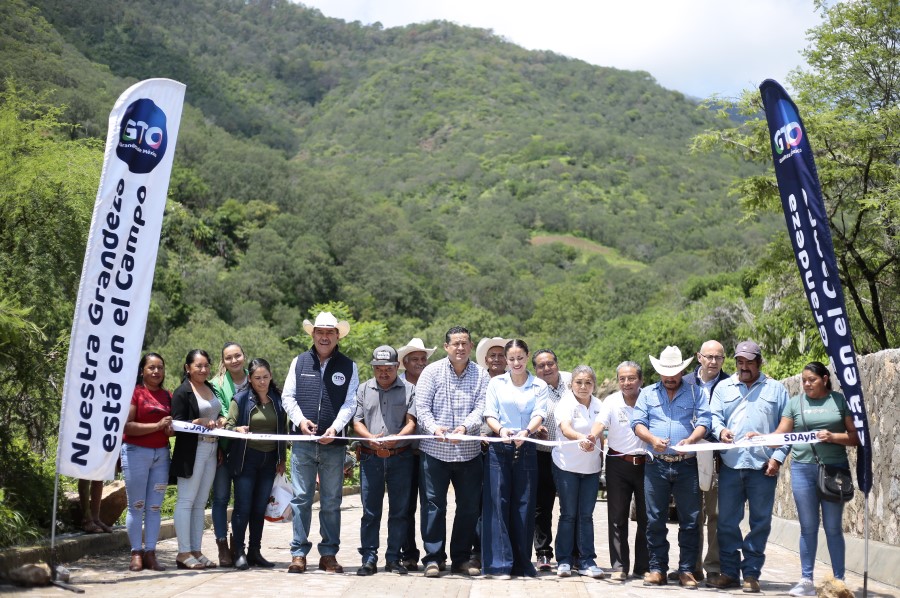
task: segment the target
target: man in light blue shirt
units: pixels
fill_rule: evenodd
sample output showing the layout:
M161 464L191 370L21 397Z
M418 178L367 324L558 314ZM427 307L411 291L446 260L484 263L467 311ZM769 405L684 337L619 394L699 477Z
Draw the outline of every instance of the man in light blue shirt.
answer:
M744 592L760 592L759 578L765 559L765 548L770 530L778 473L787 453L785 448L748 447L721 451L723 465L719 475L719 509L718 534L722 575L707 581L707 586L723 589L739 586L742 573ZM761 354L759 346L754 341L742 341L735 350L736 373L717 385L712 397L712 417L713 433L721 442L730 443L743 438L750 432L765 434L774 432L788 403L788 392L782 384L760 372ZM743 538L740 528L746 502L749 508L749 533Z
M679 453L672 448L677 445L694 444L705 436L710 427L709 403L703 391L693 385L682 382L683 372L693 358L683 360L679 347L669 345L661 354L659 360L650 355L651 363L661 378L659 382L642 389L635 404L631 425L635 435L650 447L652 461L644 466L644 489L648 520L647 537L650 571L644 576L644 585L666 585L670 542L666 539L669 497L674 496L679 515L679 584L688 588L697 588L697 582L693 574L698 552L698 521L700 509L700 495L696 454L692 452Z

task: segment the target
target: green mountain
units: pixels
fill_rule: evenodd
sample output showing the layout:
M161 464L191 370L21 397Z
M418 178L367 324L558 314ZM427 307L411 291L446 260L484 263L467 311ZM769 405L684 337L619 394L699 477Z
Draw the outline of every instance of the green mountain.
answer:
M744 222L725 189L731 180L756 168L718 155L692 155L688 148L693 135L717 126L712 114L681 94L661 88L647 73L599 67L548 52L526 51L486 31L440 22L389 29L326 18L315 10L282 0L164 2L14 0L4 3L0 74L66 105L63 118L78 125L71 136L104 137L106 113L119 90L144 77L171 77L187 84L187 107L178 144L146 346L166 348L198 327L237 332L251 325L278 340L297 335L298 323L314 304L341 300L356 320L381 322L391 343L417 332L438 343L445 327L458 322L470 325L476 335L515 334L558 346L572 361L588 355L604 324L652 307L683 310L690 302L687 279L739 275L774 229L774 221ZM553 331L562 325L579 331L574 336ZM564 307L587 301L571 313Z

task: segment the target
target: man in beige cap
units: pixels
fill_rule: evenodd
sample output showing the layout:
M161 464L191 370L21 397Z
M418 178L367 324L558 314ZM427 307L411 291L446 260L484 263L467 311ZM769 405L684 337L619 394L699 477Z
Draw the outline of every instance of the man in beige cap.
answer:
M355 413L357 389L359 385L358 370L355 363L338 350L338 341L349 333L349 323L338 320L329 312L320 312L313 323L308 320L303 321L304 330L311 335L313 343L310 349L296 356L289 367L282 395L283 405L291 424L291 434L321 436L319 441L294 441L292 445L291 478L294 496L291 502L293 513L293 539L291 543L292 560L288 573L304 573L307 568L306 558L312 546L309 538L313 501L318 476L320 497L319 521L322 540L317 546L320 556L319 569L331 573L342 573L343 569L336 559L339 543L344 461L347 441L339 438Z
M674 446L695 443L704 437L711 426L710 407L704 393L695 386L682 382L683 371L693 359L682 360L681 350L676 346L668 346L658 359L650 355L650 361L662 380L642 389L635 404L631 426L636 436L648 445L652 460L646 464L644 484L648 519L647 532L650 571L644 576L644 585L665 585L667 581L669 546L666 527L670 494L674 497L679 516L679 584L688 588L697 588L697 582L693 575L698 553L698 523L700 503L697 460L694 453L681 453L674 450Z
M417 571L420 553L416 543L416 530L415 517L420 494L424 496L419 487L420 452L418 446L418 441L413 441L411 450L413 463L413 469L410 482L410 495L408 505L408 522L407 533L401 549L401 564L410 571ZM428 349L421 338L415 337L398 350L401 371L400 378L413 385L417 383L422 372L428 363L428 360L435 351L436 347Z

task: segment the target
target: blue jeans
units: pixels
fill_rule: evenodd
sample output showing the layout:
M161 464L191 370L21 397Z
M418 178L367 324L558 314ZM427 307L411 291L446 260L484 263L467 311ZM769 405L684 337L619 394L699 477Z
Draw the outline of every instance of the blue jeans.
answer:
M647 515L647 537L650 571L666 574L668 567L669 543L667 539L667 524L669 509L669 496L674 496L679 521L678 544L680 549L678 568L679 572L692 572L695 566L699 549L698 544L698 524L700 509L700 495L697 462L696 458L670 463L657 458L645 464L645 474L644 486Z
M170 459L168 446L156 449L123 443L121 458L123 475L125 480L128 509L126 517L126 526L132 550L155 550L159 535L161 517L160 507L165 495L169 475ZM142 526L144 536L142 543Z
M842 528L843 503L823 501L817 495L816 486L818 475L818 465L814 463L802 463L791 461L791 484L797 508L801 531L800 545L801 573L802 578L813 579L813 574L817 549L820 510L834 577L843 580L845 575L845 544ZM849 471L849 462L840 465Z
M173 517L178 543L179 553L200 551L205 523L205 511L216 470L217 443L198 441L191 478L177 477L177 498Z
M420 473L424 491L422 537L425 556L423 562L444 562L447 556L445 551L447 496L451 482L455 491L456 508L450 544L451 565L462 564L470 559L476 524L479 514L483 465L481 453L469 461L455 462L445 462L422 452Z
M371 560L377 561L380 527L382 517L385 488L387 488L388 504L387 545L385 555L388 562L399 561L402 546L407 534L408 527L411 523L409 515L410 488L413 475L415 460L410 449L386 458L368 454L360 454L361 497L363 510L360 526L361 553L363 564Z
M537 461L535 444L525 443L517 450L514 444L490 443L487 455L487 463L484 471L482 525L482 537L483 569L485 574L510 574L520 576L536 576L536 571L531 559L535 520L534 514L536 501Z
M560 513L555 542L557 564L567 564L579 569L587 568L596 565L595 559L593 513L599 492L599 472L591 474L583 474L566 471L553 464L552 470L559 499ZM573 551L577 547L579 563L573 563Z
M420 554L418 549L416 540L417 536L416 515L419 501L424 499L424 492L420 491L421 484L420 467L420 462L421 458L418 449L410 449L413 469L410 480L410 484L407 517L408 515L408 522L407 533L401 551L401 559L407 561L418 562Z
M723 464L719 474L719 504L718 533L721 567L721 573L737 579L740 575L759 578L765 559L765 550L771 527L771 520L778 476L766 476L763 469L733 469ZM744 517L744 506L746 502L749 507L749 531L746 537L742 537L740 524Z
M276 473L277 450L262 452L248 447L243 458L243 467L241 473L234 477L234 507L232 517L233 546L243 549L246 531L249 524L249 549L260 549L265 514ZM224 464L220 469L228 467Z
M292 557L305 556L310 552L312 544L309 539L312 511L312 504L316 488L316 481L318 475L320 499L319 524L322 541L317 546L320 556L333 556L338 552L340 540L340 507L342 500L343 470L346 448L344 444L335 445L331 444L326 445L310 441L295 441L292 445L291 470L291 482L294 494L291 504L293 515L293 537L290 548Z
M213 524L216 539L227 539L228 535L228 506L231 498L232 482L232 474L231 469L228 465L227 460L224 460L222 464L217 467L213 483L212 496L211 516Z

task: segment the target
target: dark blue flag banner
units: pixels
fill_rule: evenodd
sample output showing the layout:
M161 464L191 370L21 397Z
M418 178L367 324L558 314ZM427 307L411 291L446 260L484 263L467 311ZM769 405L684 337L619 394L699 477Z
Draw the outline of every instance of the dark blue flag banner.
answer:
M833 243L810 143L796 106L782 87L775 80L767 79L759 86L769 127L776 176L788 230L805 291L822 341L831 360L856 426L860 441L857 463L857 483L862 492L868 496L872 483L871 450L868 425L848 316L834 252Z

